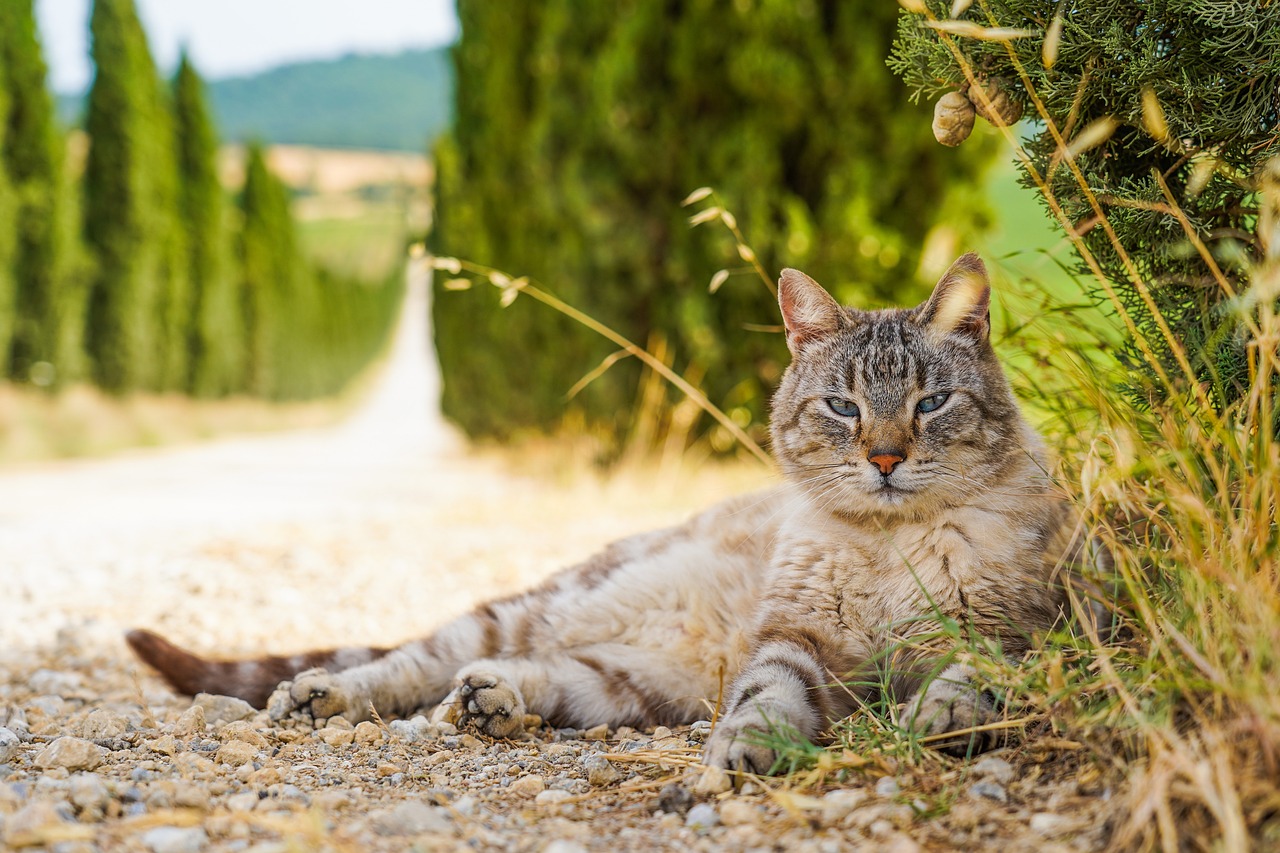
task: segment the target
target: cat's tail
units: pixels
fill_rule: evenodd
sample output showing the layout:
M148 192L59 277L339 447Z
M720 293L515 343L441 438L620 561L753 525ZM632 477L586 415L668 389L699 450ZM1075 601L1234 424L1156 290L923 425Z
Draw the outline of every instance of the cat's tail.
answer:
M322 667L334 672L370 662L383 656L390 650L381 648L350 648L312 651L291 656L269 656L243 660L212 660L200 657L173 644L151 631L136 629L126 633L126 641L139 658L155 669L177 691L186 694L209 693L238 697L257 708L263 708L274 689L280 683L307 669Z

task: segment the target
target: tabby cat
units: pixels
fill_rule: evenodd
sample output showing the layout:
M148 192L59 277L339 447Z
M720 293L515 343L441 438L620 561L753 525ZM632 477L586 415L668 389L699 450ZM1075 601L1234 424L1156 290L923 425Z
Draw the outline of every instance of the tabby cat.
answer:
M337 714L353 721L438 705L436 713L496 738L516 735L531 712L558 726L681 724L706 717L724 682L730 685L703 760L710 765L766 773L776 759L759 734L784 725L811 739L883 689L902 702L901 723L921 735L942 735L990 722L995 712L988 696L970 683L971 672L936 640L941 619L954 619L1017 656L1063 615L1066 583L1083 550L1072 511L1050 485L1040 439L1022 418L989 340L989 287L983 262L971 253L953 263L924 305L871 312L843 307L803 272L784 270L778 294L792 360L773 399L772 447L787 482L770 491L730 500L677 527L627 538L529 591L481 605L471 613L395 649L348 649L237 662L204 660L142 630L128 635L134 650L181 691L237 695L281 718L298 714L317 724ZM982 746L976 733L962 746Z

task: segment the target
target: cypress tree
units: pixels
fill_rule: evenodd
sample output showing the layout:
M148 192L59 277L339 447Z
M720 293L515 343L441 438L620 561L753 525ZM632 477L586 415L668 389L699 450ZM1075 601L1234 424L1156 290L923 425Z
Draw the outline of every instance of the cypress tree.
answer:
M7 170L6 158L0 158L0 378L7 375L8 354L15 324L16 294L17 286L15 274L18 199ZM0 62L0 117L8 116L11 101L10 84L5 63ZM0 151L7 150L7 121L0 121Z
M238 389L243 376L243 317L234 270L231 263L226 201L217 170L218 140L207 105L205 86L184 52L173 84L180 180L180 208L185 223L189 249L189 277L192 288L192 322L190 329L191 389L199 397L221 396Z
M306 318L304 308L297 300L297 281L301 272L286 188L269 169L262 146L255 143L249 146L246 157L245 181L241 199L242 229L240 242L244 320L246 332L246 388L252 394L269 397L285 395L282 356L288 340L304 333Z
M173 217L178 195L172 121L133 0L95 0L91 17L92 55L97 70L88 101L86 127L91 141L85 175L85 236L98 264L89 306L87 341L97 381L110 391L177 388L185 385L187 338L190 316L182 235Z
M64 176L62 140L56 126L52 99L46 87L46 67L41 51L32 0L11 0L0 5L0 60L9 76L10 92L4 160L20 198L17 228L17 257L15 263L18 291L12 358L14 377L29 378L32 366L42 361L53 365L55 381L63 382L79 374L81 358L79 348L84 288L75 281L77 264L82 263L76 240L69 186Z
M712 400L757 422L786 357L782 336L744 330L744 325L777 323L773 297L759 281L734 277L713 297L705 286L718 268L741 265L723 232L691 231L679 202L691 189L708 183L719 190L767 270L802 267L851 303L902 303L921 295L931 274L924 249L928 241L959 246L988 219L976 188L993 146L980 144L958 151L940 150L930 132L928 111L905 104L908 91L883 65L897 18L893 4L832 0L764 0L736 5L704 0L587 4L566 0L511 4L461 0L455 129L438 151L438 222L434 249L542 280L556 293L642 345L661 336L680 357L676 367L700 372ZM529 427L551 429L566 415L565 390L613 349L592 332L532 307L498 312L492 288L438 293L433 303L446 413L474 435L503 435ZM638 365L620 362L573 401L570 408L617 438L627 429L637 391ZM499 396L473 392L499 383L510 390ZM510 387L512 363L521 364L521 381Z

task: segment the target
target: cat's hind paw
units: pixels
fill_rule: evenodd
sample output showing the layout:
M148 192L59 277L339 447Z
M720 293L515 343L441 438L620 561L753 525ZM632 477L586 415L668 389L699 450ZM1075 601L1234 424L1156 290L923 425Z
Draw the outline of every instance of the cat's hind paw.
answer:
M432 715L432 719L448 721L461 728L471 727L484 734L496 738L515 738L524 732L525 703L517 687L493 672L478 670L459 675L454 689L441 703Z
M926 745L950 755L961 757L985 751L999 745L1001 739L998 731L973 731L996 721L999 715L991 698L971 682L972 671L963 665L953 665L946 668L908 701L901 715L902 724L909 732L926 741ZM954 737L944 738L948 733L955 733Z
M368 716L368 700L363 700L339 680L338 676L323 669L312 669L300 673L291 681L282 682L273 693L268 701L268 714L273 721L293 719L315 726L322 726L330 717L341 716L353 723L365 720Z

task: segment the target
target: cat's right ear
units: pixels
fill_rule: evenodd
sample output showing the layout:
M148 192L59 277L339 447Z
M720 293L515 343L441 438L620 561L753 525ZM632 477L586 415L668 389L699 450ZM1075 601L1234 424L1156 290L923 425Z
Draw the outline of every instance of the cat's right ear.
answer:
M793 355L798 354L806 345L833 334L846 324L846 316L838 303L814 280L800 271L788 268L782 271L778 285L778 297L786 331L786 341Z

